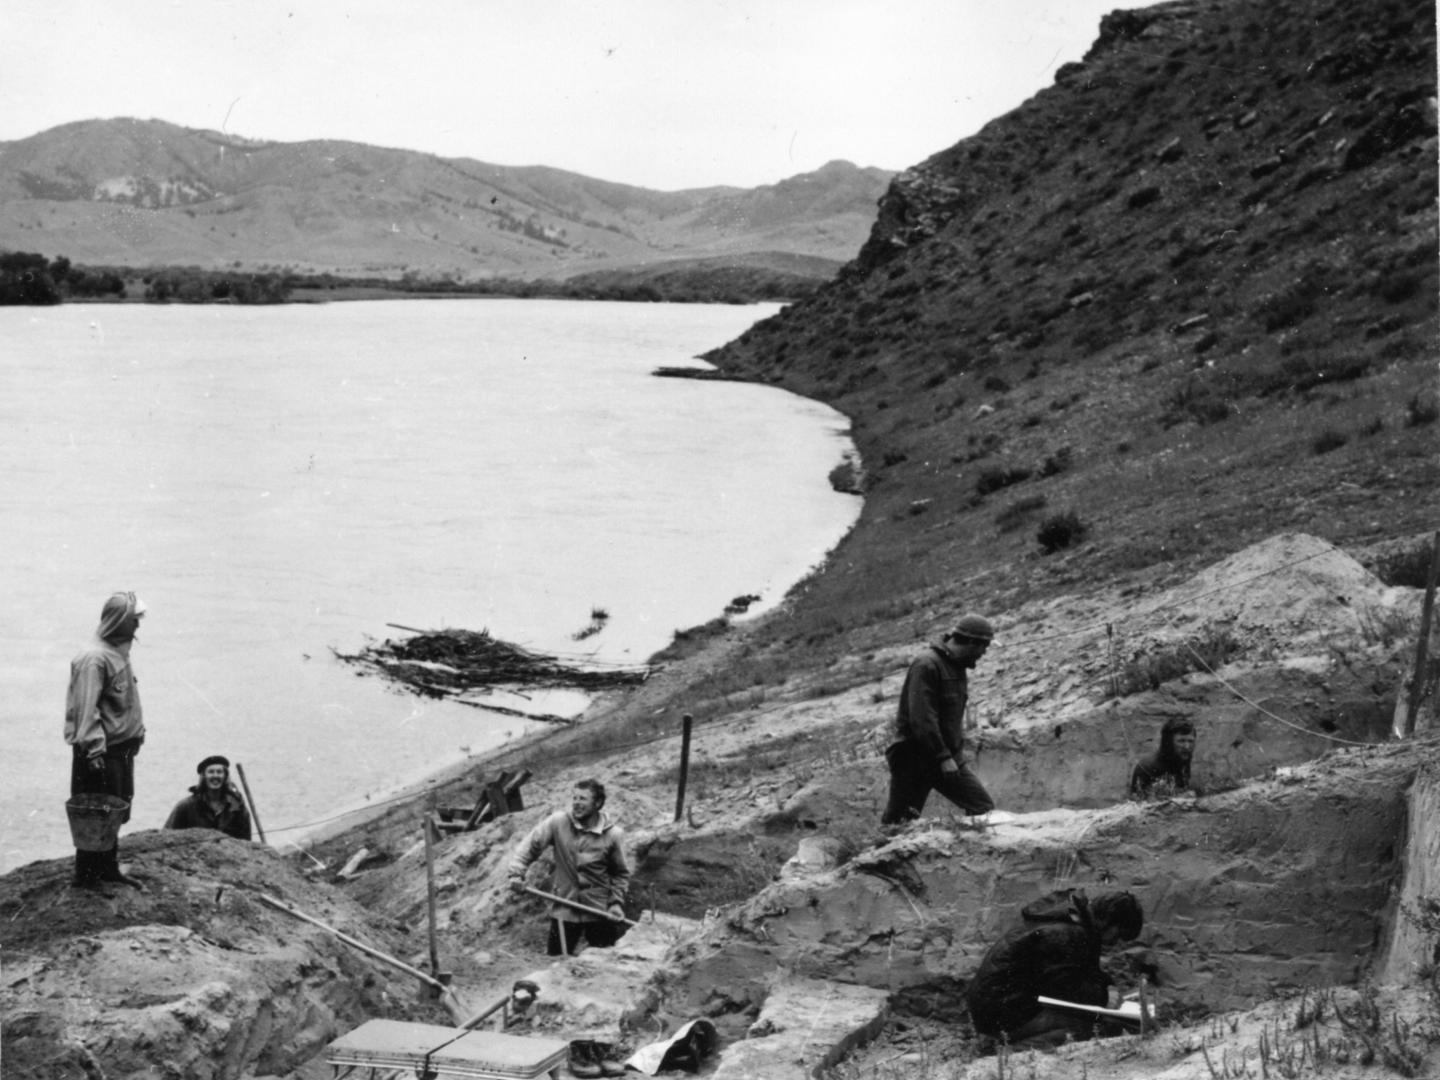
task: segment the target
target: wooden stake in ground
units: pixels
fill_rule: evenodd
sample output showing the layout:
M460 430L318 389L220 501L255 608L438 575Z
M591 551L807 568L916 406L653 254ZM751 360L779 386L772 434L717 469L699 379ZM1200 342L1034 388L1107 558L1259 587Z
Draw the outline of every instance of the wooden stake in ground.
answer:
M1414 734L1421 695L1424 689L1428 652L1428 647L1437 581L1440 577L1440 531L1436 531L1432 539L1431 559L1423 605L1413 674L1407 704L1403 735L1408 738Z
M441 971L438 958L436 896L434 873L433 841L432 837L433 829L427 812L422 821L422 829L424 837L426 868L429 955L431 973L435 979L443 985L449 985L453 977L453 973Z
M679 823L682 819L687 783L693 718L691 714L685 713L682 720L682 739L680 765L674 822Z
M259 819L254 800L247 783L243 767L240 763L236 762L235 767L237 776L240 781L241 786L257 836L262 844L267 842Z

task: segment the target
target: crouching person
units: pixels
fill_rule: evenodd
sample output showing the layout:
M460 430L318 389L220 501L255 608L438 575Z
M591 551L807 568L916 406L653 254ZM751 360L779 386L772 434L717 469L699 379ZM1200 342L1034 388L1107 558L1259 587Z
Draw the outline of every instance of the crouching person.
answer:
M556 812L537 825L518 846L507 871L511 890L523 895L527 868L548 848L553 850L554 872L550 893L559 898L551 903L547 953L552 956L574 954L581 941L597 947L612 947L624 931L624 902L632 874L622 847L623 833L602 811L607 792L600 782L589 778L574 785L570 810Z
M209 828L248 842L252 837L250 816L242 798L229 779L229 760L220 754L205 758L197 765L198 783L189 789L189 795L176 804L165 824L166 829Z
M989 948L967 990L967 1003L977 1033L1006 1041L1013 1047L1042 1048L1093 1037L1097 1018L1080 1011L1041 1005L1037 999L1043 996L1080 1004L1107 1007L1110 981L1100 964L1102 949L1137 937L1143 926L1143 912L1137 899L1128 892L1105 893L1089 901L1082 890L1065 889L1047 895L1022 909L1022 922Z

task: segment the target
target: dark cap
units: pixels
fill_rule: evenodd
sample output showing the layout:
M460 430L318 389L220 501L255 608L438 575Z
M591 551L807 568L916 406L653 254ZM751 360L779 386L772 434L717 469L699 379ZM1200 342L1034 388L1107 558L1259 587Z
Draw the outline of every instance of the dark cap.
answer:
M228 773L230 766L229 759L222 755L213 755L200 761L196 768L197 774L203 774L207 768L213 765L220 765L225 767Z
M951 632L952 637L984 642L989 643L994 638L994 628L988 620L978 614L968 613L963 615Z

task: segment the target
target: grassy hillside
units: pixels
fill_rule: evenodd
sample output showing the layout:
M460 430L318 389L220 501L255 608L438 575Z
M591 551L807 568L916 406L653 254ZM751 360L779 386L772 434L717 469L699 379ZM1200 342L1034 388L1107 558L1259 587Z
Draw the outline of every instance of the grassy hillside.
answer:
M1278 531L1306 531L1355 549L1437 525L1437 263L1434 4L1426 2L1190 0L1110 15L1085 62L1061 69L1054 87L893 180L865 249L831 284L706 357L721 367L823 399L849 415L864 464L865 514L826 572L800 589L790 612L761 632L749 665L756 680L925 634L969 606L1001 614L1026 598L1114 578L1163 579Z
M657 260L778 251L836 262L853 258L874 219L875 203L891 174L838 161L780 184L749 190L722 187L663 192L604 181L548 167L509 167L334 140L282 143L190 129L156 120L115 119L76 122L0 146L0 250L36 251L88 264L331 271L351 276L414 273L458 278L564 276L582 271L640 265Z

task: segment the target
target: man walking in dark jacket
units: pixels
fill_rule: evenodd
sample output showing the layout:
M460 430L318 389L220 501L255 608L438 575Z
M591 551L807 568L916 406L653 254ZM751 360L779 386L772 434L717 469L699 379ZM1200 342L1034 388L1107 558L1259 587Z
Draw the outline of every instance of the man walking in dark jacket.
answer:
M197 767L199 782L190 788L190 794L175 806L165 824L166 829L208 828L245 841L251 840L251 825L249 813L239 793L229 780L229 760L220 754L203 759Z
M1137 899L1128 892L1105 893L1088 902L1082 890L1068 889L1050 893L1022 909L1022 922L989 948L967 989L967 1003L978 1034L1007 1039L1011 1046L1044 1046L1093 1037L1096 1020L1092 1014L1040 1004L1039 995L1078 1004L1106 1007L1109 1003L1110 980L1100 966L1102 948L1137 937L1143 926L1143 912Z
M931 790L937 791L971 816L993 810L994 802L974 773L961 760L964 718L968 697L967 670L972 669L987 650L995 633L989 621L976 614L965 614L950 633L911 664L902 687L891 742L885 753L890 773L890 789L882 824L897 824L919 818Z

